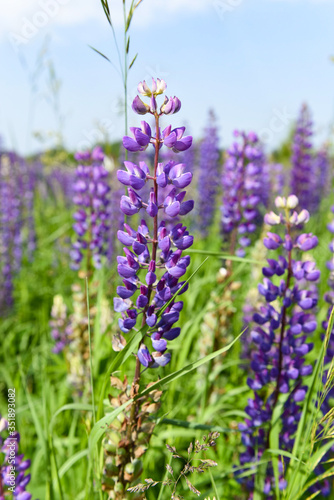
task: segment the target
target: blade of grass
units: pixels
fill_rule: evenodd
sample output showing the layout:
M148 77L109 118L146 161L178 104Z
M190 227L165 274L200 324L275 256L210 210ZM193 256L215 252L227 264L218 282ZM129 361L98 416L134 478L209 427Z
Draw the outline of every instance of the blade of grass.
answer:
M195 362L189 364L185 367L164 377L153 384L152 384L138 395L136 399L141 397L145 395L155 389L156 387L165 385L191 372L207 362L223 353L227 352L240 338L243 335L244 331L243 331L228 345L206 356Z
M76 453L73 455L60 467L59 472L59 476L60 478L64 476L71 468L73 465L83 458L89 455L89 449L87 448L88 449L81 450Z

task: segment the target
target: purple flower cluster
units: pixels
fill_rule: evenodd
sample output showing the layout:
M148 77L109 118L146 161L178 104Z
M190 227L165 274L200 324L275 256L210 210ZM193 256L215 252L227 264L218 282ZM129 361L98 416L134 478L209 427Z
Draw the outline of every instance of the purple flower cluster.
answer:
M327 330L331 313L334 305L334 258L332 257L326 264L329 271L329 276L328 283L330 290L325 293L324 298L328 305L327 318L323 321L322 326L325 332ZM329 364L332 360L334 356L334 340L333 329L330 335L327 350L325 354L324 361L324 365ZM334 389L331 389L323 403L322 408L323 413L326 414L330 410L331 406L328 400L333 397L334 393ZM334 220L327 225L328 230L334 235ZM333 256L334 250L334 240L333 238L329 245L329 249ZM324 376L326 382L328 372L326 371ZM334 212L334 205L332 208L332 212Z
M0 416L0 452L5 456L1 459L0 472L0 500L5 500L9 498L13 498L17 500L30 500L32 496L26 489L31 477L30 474L26 475L26 471L30 466L30 460L24 460L24 455L19 453L18 447L20 440L20 434L14 431L14 435L9 435L8 430L8 421Z
M77 234L78 238L73 244L70 254L72 262L71 267L75 270L79 269L84 258L84 254L86 254L86 263L88 270L92 263L95 268L101 267L102 263L102 258L107 252L106 246L108 238L109 224L109 208L110 200L108 195L110 188L107 182L108 173L103 165L104 155L101 147L95 147L91 152L77 153L75 157L79 164L76 170L76 176L73 201L78 208L74 215L75 222L73 228Z
M28 165L19 157L14 153L0 154L0 267L0 309L4 310L10 308L13 304L13 277L20 270L23 257L26 253L29 258L31 258L35 245L35 234L33 212L33 205L35 182L34 176ZM24 236L25 232L27 235L27 242Z
M176 97L165 98L163 103L159 109L155 98L166 90L166 82L152 79L152 90L144 81L138 85L138 93L149 98L150 105L146 104L137 96L131 105L136 113L153 115L155 122L155 134L147 122L141 121L141 128L130 128L134 138L123 137L123 146L131 152L144 151L151 143L154 149L154 164L152 170L141 160L138 165L129 161L124 162L125 170L118 170L118 180L127 187L128 194L121 197L120 207L124 214L130 217L142 211L152 220L152 229L143 218L136 230L124 223L124 231L118 231L118 239L125 246L124 255L117 258L119 274L123 280L123 286L116 287L119 298L114 298L115 311L123 314L119 321L119 326L122 332L127 333L135 328L139 317L142 327L146 324L149 328L148 335L151 341L153 352L142 341L138 351L138 359L143 366L157 367L166 365L172 356L167 351L167 340L172 340L179 336L180 328L174 326L183 307L183 302L173 300L159 316L159 311L185 283L178 280L185 274L191 257L182 255L182 251L192 246L193 238L181 222L167 228L166 221L158 216L163 213L165 218L174 218L188 214L193 208L194 202L185 198L186 193L184 189L191 183L192 174L185 171L185 165L171 161L159 163L159 152L162 145L176 152L186 151L192 144L192 136L184 136L185 128L181 127L173 129L169 125L161 132L159 124L161 116L173 114L179 111L182 102ZM166 188L166 197L159 201L159 191ZM151 185L150 190L144 189L147 185ZM186 290L185 286L180 293Z
M314 210L318 209L321 201L325 196L329 194L329 191L331 184L332 179L330 178L331 174L330 169L330 161L327 147L322 147L314 156L312 163L314 177L313 202L313 206Z
M205 131L205 136L200 146L199 157L198 195L198 211L199 229L203 237L206 237L213 221L216 205L216 198L219 186L219 141L217 131L216 119L213 111L209 112L209 124Z
M228 149L226 159L224 163L222 181L223 185L222 230L224 235L230 235L230 253L243 257L245 254L245 248L251 244L250 236L256 229L259 216L259 206L263 201L262 178L264 163L264 154L260 146L258 138L254 133L241 133L236 131L234 135L241 138L241 144L234 142L232 146Z
M74 194L75 174L72 170L68 170L64 168L55 167L50 172L46 179L48 187L51 190L52 194L56 199L60 197L64 200L67 205L71 205Z
M312 144L311 140L313 132L312 131L312 121L310 117L310 112L307 105L305 103L301 109L294 136L292 148L291 191L298 197L301 207L309 210L313 210L314 198L314 194L313 190L314 186L314 181L312 159Z
M281 417L282 427L279 448L291 452L302 409L301 404L305 397L307 389L303 379L312 372L312 366L305 364L305 357L312 348L312 344L307 342L308 336L316 330L317 324L313 311L317 303L317 289L315 285L321 274L312 260L294 260L293 255L316 248L318 239L310 233L298 234L299 227L309 220L309 214L305 209L297 213L298 198L292 194L286 199L278 196L275 201L276 207L283 210L283 214L270 213L265 216L265 222L272 226L284 226L285 230L281 237L278 233L268 232L263 242L268 250L279 250L279 257L267 259L268 265L262 269L263 282L259 284L258 289L265 302L253 316L254 326L250 333L254 348L251 359L251 369L254 373L247 380L249 386L254 392L254 398L248 400L246 411L249 417L239 427L242 433L242 440L247 449L241 456L241 464L260 460L263 453L269 446L269 436L273 412L282 395L285 400ZM273 471L268 467L264 492L267 499L271 498L274 481ZM283 467L281 463L280 489L284 489L286 485L283 475ZM251 477L246 483L248 490L252 493L255 484Z

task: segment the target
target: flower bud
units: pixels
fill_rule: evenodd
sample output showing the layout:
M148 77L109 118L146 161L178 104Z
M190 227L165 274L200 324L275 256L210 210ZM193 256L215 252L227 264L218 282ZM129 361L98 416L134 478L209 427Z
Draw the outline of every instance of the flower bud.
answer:
M133 101L132 106L133 111L137 113L138 114L143 115L149 112L150 111L150 107L142 101L137 95Z
M286 206L286 198L284 197L278 196L277 198L276 196L275 202L275 206L278 208L285 208Z
M280 215L275 214L272 210L271 212L265 215L264 218L264 222L269 225L277 225L281 223L281 219Z
M138 91L141 95L150 97L152 95L151 91L145 81L144 79L144 81L139 83L137 89Z
M286 204L287 208L292 209L293 209L298 205L299 201L297 197L298 196L293 195L289 195L287 199Z

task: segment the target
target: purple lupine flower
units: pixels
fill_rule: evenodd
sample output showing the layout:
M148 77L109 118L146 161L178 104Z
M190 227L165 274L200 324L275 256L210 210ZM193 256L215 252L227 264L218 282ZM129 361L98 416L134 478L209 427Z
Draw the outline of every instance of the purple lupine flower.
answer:
M259 208L260 204L263 203L262 186L262 176L264 164L264 155L259 143L258 137L252 131L248 134L236 132L234 136L242 138L242 144L235 142L229 149L224 163L222 180L223 188L222 225L223 236L230 235L230 253L243 257L245 254L245 248L251 244L251 236L257 228L258 220L260 219Z
M308 336L316 330L317 324L313 311L317 303L317 289L315 283L321 276L313 261L294 260L293 256L303 250L300 240L311 241L313 246L316 242L311 234L296 235L296 231L300 228L300 218L308 220L304 212L301 216L294 210L299 200L294 195L286 198L277 197L275 205L285 211L277 216L285 228L284 234L269 233L269 237L263 241L268 250L277 248L272 242L279 242L280 252L278 259L267 259L268 265L261 270L264 278L258 289L264 303L253 316L254 326L250 331L253 347L250 366L253 373L247 380L248 385L254 392L254 398L249 398L246 410L248 417L240 426L243 443L247 448L240 458L241 464L258 461L269 446L269 435L273 413L283 394L283 411L280 417L282 422L282 432L280 436L279 448L291 452L293 447L295 435L302 410L302 402L306 396L307 388L303 378L312 373L312 366L306 364L305 357L312 349L312 344L308 342ZM274 479L272 467L268 466L265 487L266 498L273 499ZM254 477L247 479L246 485L251 497L254 486ZM283 464L280 464L280 490L285 488Z
M330 170L330 161L328 152L328 148L324 147L317 152L314 156L312 162L312 168L315 182L314 183L314 189L313 193L314 203L314 209L318 209L321 201L325 197L329 194L329 190L331 185Z
M54 167L51 171L46 178L47 184L51 190L53 195L57 198L61 197L67 205L71 205L74 194L75 173L71 170L59 167Z
M107 182L108 173L103 165L104 154L100 147L95 147L91 152L77 153L75 156L79 164L76 170L76 180L74 186L75 194L72 201L77 205L78 209L73 216L75 221L73 228L77 234L78 238L73 244L70 254L72 262L71 267L75 270L79 270L85 253L87 260L87 266L101 267L103 257L107 252L106 244L109 227L109 218L108 207L110 202L109 195L110 188Z
M304 104L301 109L294 136L292 148L292 162L291 179L290 183L292 192L295 193L299 200L301 208L305 208L312 212L314 209L314 177L312 157L312 122L308 106Z
M118 231L118 239L124 246L124 255L117 258L119 274L123 280L123 284L117 287L118 298L114 298L114 309L121 314L118 325L123 333L127 333L136 327L138 320L142 326L146 324L149 328L147 335L150 339L153 351L146 345L144 338L139 348L137 358L144 367L154 367L165 366L170 360L170 353L166 352L167 342L176 338L181 330L173 325L178 321L184 302L172 300L164 311L159 316L159 311L180 289L186 283L178 280L185 274L190 263L190 258L182 253L193 244L193 238L182 223L177 221L174 227L167 226L166 219L170 220L188 213L193 209L194 201L185 199L185 189L191 182L192 174L186 170L185 165L171 160L163 163L159 163L159 150L163 145L175 152L185 151L191 146L192 138L184 135L185 127L180 127L172 130L170 125L161 131L159 125L160 117L164 114L171 114L179 111L181 103L177 97L166 98L158 111L156 96L164 92L166 85L163 80L152 79L152 91L144 81L138 85L138 91L144 96L150 97L150 105L146 106L136 98L133 104L133 110L139 114L151 113L155 120L155 134L146 122L142 122L140 128L131 128L133 138L123 137L123 146L130 151L144 151L152 143L155 152L153 169L146 162L124 162L125 170L119 170L117 175L120 182L127 187L128 195L123 195L120 204L122 211L129 216L139 213L146 214L147 221L143 218L136 230L126 223L123 230ZM161 190L165 191L161 199ZM186 285L180 293L186 291Z
M0 460L0 480L1 490L0 497L1 499L14 498L18 500L31 500L32 496L26 489L31 477L30 474L26 474L26 473L30 466L30 460L25 460L23 454L19 454L19 450L20 434L15 431L14 434L8 430L9 425L7 420L0 415L0 454L3 454L3 459ZM13 467L13 463L15 463L15 467Z
M199 157L198 195L198 213L199 229L203 237L206 237L213 221L215 211L217 194L219 186L219 140L217 130L216 118L212 109L209 114L209 123L206 129L204 138L200 146Z
M27 168L22 159L18 157L15 153L9 153L0 155L0 213L0 249L1 255L0 264L1 268L0 285L0 309L9 309L13 304L13 276L20 270L23 256L23 232L26 215L24 202L25 198L25 187L23 171Z

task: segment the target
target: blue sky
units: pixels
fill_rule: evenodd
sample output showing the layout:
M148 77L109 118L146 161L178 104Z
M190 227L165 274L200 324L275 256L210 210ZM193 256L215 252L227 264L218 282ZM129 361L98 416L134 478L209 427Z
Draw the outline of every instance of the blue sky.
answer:
M206 124L209 107L215 109L220 129L221 145L228 145L234 129L254 130L264 139L269 150L276 145L287 135L302 103L306 101L312 109L318 145L328 138L334 117L334 65L330 58L334 53L334 0L143 0L131 26L131 55L140 54L129 76L129 95L134 98L137 83L144 78L156 76L166 79L169 93L182 99L182 110L172 119L175 125L186 124L195 137L199 139ZM50 38L45 61L50 59L62 84L60 91L60 108L64 117L63 132L67 146L75 150L92 144L100 136L101 122L110 139L121 139L124 121L119 114L118 100L122 95L122 83L114 68L87 46L92 45L106 54L117 64L117 60L111 31L103 14L99 0L12 0L0 8L0 62L1 66L0 93L2 103L0 109L0 133L4 138L6 146L24 153L38 150L41 144L31 136L34 131L46 134L58 127L51 103L47 99L47 66L40 70L33 94L28 76L33 70L46 37ZM118 38L122 43L121 0L109 0ZM29 28L29 37L15 49L12 42L27 34ZM129 111L129 124L138 124L138 117ZM45 6L48 1L52 14L45 14Z

